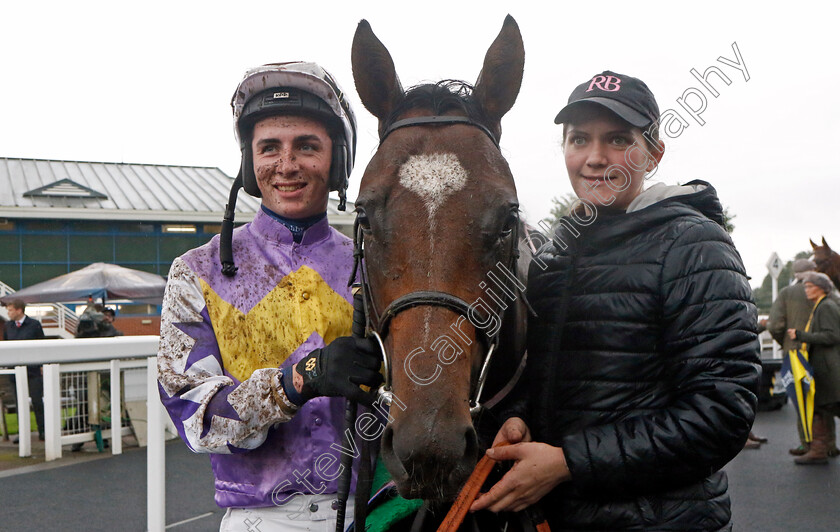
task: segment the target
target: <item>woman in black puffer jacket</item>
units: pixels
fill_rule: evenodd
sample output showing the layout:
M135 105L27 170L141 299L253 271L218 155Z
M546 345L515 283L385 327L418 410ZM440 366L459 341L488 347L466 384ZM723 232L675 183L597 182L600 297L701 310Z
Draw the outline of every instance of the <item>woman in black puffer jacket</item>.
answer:
M723 211L712 186L700 180L672 188L661 184L641 190L646 174L654 170L665 149L658 137L659 108L646 85L638 79L607 71L578 86L555 121L564 124L564 152L570 181L581 202L572 214L560 220L554 239L531 264L527 295L538 316L529 325L528 373L520 391L530 395L512 409L496 440L516 444L487 452L496 459L517 460L510 472L472 507L517 511L541 499L553 532L577 530L730 530L730 511L726 476L720 469L743 448L754 418L760 374L756 328L757 316L742 262L723 226Z

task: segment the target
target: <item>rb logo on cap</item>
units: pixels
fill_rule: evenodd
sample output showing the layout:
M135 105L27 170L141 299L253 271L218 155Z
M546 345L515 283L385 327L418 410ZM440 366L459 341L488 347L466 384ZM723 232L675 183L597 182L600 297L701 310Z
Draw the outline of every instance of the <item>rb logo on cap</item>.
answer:
M596 87L602 91L611 92L615 92L620 90L621 79L610 75L608 76L598 75L591 79L589 87L586 92L590 92Z

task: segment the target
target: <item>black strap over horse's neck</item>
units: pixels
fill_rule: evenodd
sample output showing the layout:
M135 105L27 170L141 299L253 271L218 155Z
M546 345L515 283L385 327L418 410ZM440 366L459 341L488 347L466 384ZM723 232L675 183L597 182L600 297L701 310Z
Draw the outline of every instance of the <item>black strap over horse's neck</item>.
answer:
M477 128L484 132L492 141L498 150L500 148L499 141L493 133L484 125L465 116L434 115L409 118L397 121L391 124L383 133L380 138L380 146L393 131L406 127L414 126L437 125L445 125L462 124L472 126Z

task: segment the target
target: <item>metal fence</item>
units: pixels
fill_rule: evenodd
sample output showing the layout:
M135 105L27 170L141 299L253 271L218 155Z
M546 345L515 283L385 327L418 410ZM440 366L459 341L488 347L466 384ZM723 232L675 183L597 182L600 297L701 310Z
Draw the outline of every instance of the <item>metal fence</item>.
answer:
M110 429L114 418L114 410L111 405L110 376L108 363L86 363L60 366L61 430L62 436L91 433L97 430ZM127 366L124 362L121 366L120 384L122 392L120 403L122 414L120 421L123 429L131 429L131 420L126 411L125 401L145 400L146 393L144 385L146 376L145 363L139 368L136 363ZM145 419L135 420L145 423ZM128 382L129 390L125 390Z
M60 375L60 392L62 416L62 436L67 435L83 433L87 431L89 414L88 401L88 372L68 372ZM97 372L97 378L102 377ZM90 411L95 410L91 407Z
M146 359L116 359L111 361L45 365L45 424L53 430L48 429L45 448L47 462L61 457L63 445L95 441L101 451L106 441L110 441L110 446L113 454L120 454L122 450L122 436L130 435L133 429L126 411L126 382L130 383L128 401L146 400ZM52 410L61 414L50 418L51 422L46 421L47 397L50 397ZM57 373L58 387L47 387L48 378L53 382ZM120 420L118 432L111 430L114 418ZM133 420L140 421L145 426L145 419ZM143 435L137 435L140 442ZM117 396L120 401L112 401ZM58 434L57 440L53 435Z

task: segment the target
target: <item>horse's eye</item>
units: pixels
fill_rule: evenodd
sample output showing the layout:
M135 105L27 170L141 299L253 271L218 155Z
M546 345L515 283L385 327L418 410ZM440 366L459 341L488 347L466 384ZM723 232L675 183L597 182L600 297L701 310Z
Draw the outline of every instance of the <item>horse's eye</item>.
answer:
M501 237L506 238L510 236L513 232L519 220L517 215L514 213L509 213L505 221L505 223L501 232Z

